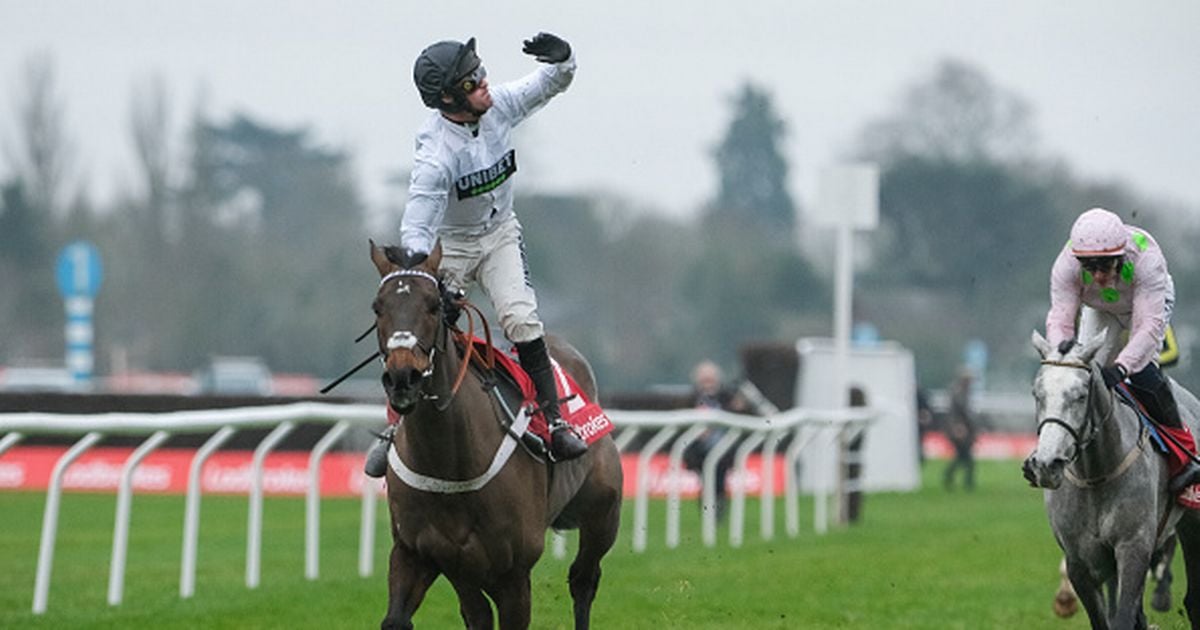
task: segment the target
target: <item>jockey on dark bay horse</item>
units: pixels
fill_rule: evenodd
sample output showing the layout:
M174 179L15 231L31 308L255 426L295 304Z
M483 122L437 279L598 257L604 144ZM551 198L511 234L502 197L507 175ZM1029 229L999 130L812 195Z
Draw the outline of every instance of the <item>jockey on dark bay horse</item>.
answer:
M407 204L401 223L401 246L410 260L417 261L428 255L440 239L443 255L441 265L443 283L458 292L477 281L494 305L506 337L516 346L520 363L536 386L538 403L551 430L550 454L555 461L574 459L587 451L586 443L561 419L553 373L524 252L521 225L513 210L513 176L518 168L510 137L513 128L571 84L576 67L570 44L552 34L541 33L524 42L523 51L546 64L523 78L491 88L473 40L435 42L420 53L414 65L414 79L423 102L434 110L419 130ZM389 434L368 456L365 473L376 478L384 475Z
M1179 440L1193 456L1195 443L1183 427L1175 397L1157 362L1174 304L1174 287L1163 252L1153 237L1143 229L1125 224L1116 214L1100 208L1093 208L1080 215L1073 225L1068 243L1060 252L1051 270L1051 306L1046 318L1046 339L1062 353L1068 352L1076 339L1089 339L1103 329L1109 329L1109 353L1096 354L1105 383L1110 389L1127 380L1131 390L1156 420L1169 430L1178 430ZM1168 487L1173 497L1200 481L1200 465L1186 458L1174 473ZM1128 339L1114 359L1110 354L1115 344L1115 332L1128 330ZM1187 507L1200 507L1189 501ZM1077 314L1080 331L1076 331Z

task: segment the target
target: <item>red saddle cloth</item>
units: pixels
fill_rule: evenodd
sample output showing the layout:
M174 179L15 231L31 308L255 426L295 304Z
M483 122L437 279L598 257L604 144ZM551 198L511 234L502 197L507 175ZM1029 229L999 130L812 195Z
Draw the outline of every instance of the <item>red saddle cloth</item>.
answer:
M1157 429L1173 438L1164 440L1169 452L1167 456L1169 477L1173 478L1183 470L1190 458L1191 454L1197 453L1194 439L1189 429L1185 426L1178 428L1171 428L1159 425ZM1200 509L1200 484L1194 484L1184 489L1176 498L1177 504L1190 509Z
M565 421L569 423L578 435L589 445L612 431L614 426L598 404L588 399L575 381L557 362L552 360L560 405L560 411ZM550 434L548 426L543 415L536 405L536 389L531 378L520 366L515 356L497 349L495 353L497 368L505 371L520 386L524 405L537 409L531 420L529 430L549 443ZM474 342L477 350L482 356L487 354L487 342L476 338Z
M571 376L552 360L559 397L562 416L588 445L613 431L614 425L598 404L588 399ZM536 389L530 377L520 366L514 355L494 349L496 368L508 374L521 390L523 405L535 410L528 429L549 443L550 434L545 418L536 404ZM475 351L481 356L487 356L488 345L485 340L474 338ZM396 424L400 418L389 405L387 412L389 424Z

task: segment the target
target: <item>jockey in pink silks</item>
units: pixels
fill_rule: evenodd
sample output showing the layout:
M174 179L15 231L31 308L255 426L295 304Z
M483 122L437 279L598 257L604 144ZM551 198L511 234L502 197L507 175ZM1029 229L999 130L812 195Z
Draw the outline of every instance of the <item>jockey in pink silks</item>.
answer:
M1185 441L1189 451L1195 452L1194 442L1182 424L1177 403L1157 361L1174 305L1174 285L1161 249L1153 237L1143 229L1125 224L1115 213L1094 207L1080 215L1072 227L1069 240L1054 262L1051 273L1051 305L1046 318L1046 339L1065 354L1077 339L1090 339L1105 328L1109 334L1105 347L1096 355L1106 386L1111 388L1126 380L1137 398L1159 422ZM1200 464L1187 459L1168 483L1173 496L1200 481ZM1113 359L1120 331L1128 331L1128 340ZM1074 323L1079 315L1079 331Z

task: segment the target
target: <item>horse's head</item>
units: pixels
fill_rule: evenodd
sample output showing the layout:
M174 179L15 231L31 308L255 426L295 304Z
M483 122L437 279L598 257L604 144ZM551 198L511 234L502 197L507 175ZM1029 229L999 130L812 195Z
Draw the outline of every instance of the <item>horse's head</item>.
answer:
M1065 467L1079 456L1080 451L1094 437L1097 427L1089 412L1095 408L1092 396L1096 383L1102 382L1097 366L1092 360L1105 341L1107 330L1090 339L1074 345L1065 353L1061 353L1035 331L1032 336L1032 342L1041 357L1041 366L1034 381L1033 394L1035 399L1038 441L1035 451L1025 460L1023 467L1024 477L1035 487L1055 489L1061 485Z
M442 327L442 296L437 273L441 258L440 243L425 260L416 261L406 252L396 247L380 247L371 241L371 257L382 278L372 307L376 316L376 328L379 350L385 364L382 382L391 407L401 414L409 413L421 398L423 384L432 373Z

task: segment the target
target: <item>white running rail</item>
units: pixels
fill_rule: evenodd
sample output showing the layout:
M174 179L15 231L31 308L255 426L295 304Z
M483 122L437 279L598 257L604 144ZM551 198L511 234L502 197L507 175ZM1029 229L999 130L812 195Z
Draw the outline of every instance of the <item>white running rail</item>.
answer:
M380 427L386 419L383 405L304 402L288 404L227 409L145 413L64 414L36 412L0 414L0 455L30 435L83 435L55 464L47 490L33 600L34 614L46 612L65 469L107 435L148 435L122 467L118 493L107 601L111 606L122 603L132 499L132 480L138 464L172 435L187 432L214 432L191 459L186 493L179 596L187 599L194 595L201 498L200 474L206 460L240 429L273 429L254 451L247 528L246 586L253 589L259 585L262 535L263 467L267 455L300 422L332 425L313 448L309 461L306 498L305 577L316 580L319 575L319 513L320 461L352 427ZM729 430L702 463L703 498L702 541L710 547L718 542L714 491L717 462L729 449L736 448L732 473L745 472L747 456L760 449L763 471L772 471L780 442L790 440L784 454L786 531L792 538L799 534L797 463L805 453L817 459L848 435L866 428L877 415L869 408L836 410L795 409L763 417L739 415L715 410L640 411L612 410L607 413L619 429L614 438L622 453L633 445L641 433L652 435L639 451L633 527L633 551L643 553L647 547L651 460L656 453L669 446L668 474L676 480L686 446L707 428L723 427ZM362 494L358 573L364 577L372 575L378 490ZM821 534L828 528L829 511L825 507L834 482L829 474L819 474L814 489L814 529ZM680 489L674 481L667 487L666 547L677 547L680 539ZM761 506L761 536L765 541L774 537L774 475L765 473ZM744 536L744 489L735 485L731 498L730 546L741 546ZM553 556L565 556L564 539L556 536L552 544ZM365 488L380 487L368 479Z

